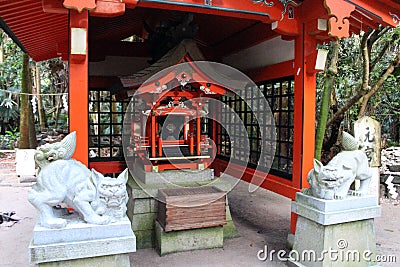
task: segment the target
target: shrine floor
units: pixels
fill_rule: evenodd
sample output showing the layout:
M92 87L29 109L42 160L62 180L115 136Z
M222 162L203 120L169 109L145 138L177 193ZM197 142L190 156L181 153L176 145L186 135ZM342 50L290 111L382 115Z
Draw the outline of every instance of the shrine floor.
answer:
M240 182L228 195L233 219L241 237L224 241L224 248L186 252L171 254L161 257L152 249L144 249L130 254L131 266L286 266L285 262L279 262L276 258L273 262L258 260L257 253L267 245L269 252L273 249L289 251L285 248L290 219L290 201L272 192L260 189L250 195L248 191L248 183ZM27 193L29 188L35 181L30 177L19 178L13 174L13 166L0 161L0 212L16 211L15 218L22 219L13 225L7 224L0 224L0 266L35 266L28 263L28 246L32 236L32 231L37 218L37 211L27 202ZM397 263L385 263L381 266L398 266L400 259L400 206L398 202L385 199L380 201L382 206L382 217L375 220L376 228L377 253L381 255L396 255Z

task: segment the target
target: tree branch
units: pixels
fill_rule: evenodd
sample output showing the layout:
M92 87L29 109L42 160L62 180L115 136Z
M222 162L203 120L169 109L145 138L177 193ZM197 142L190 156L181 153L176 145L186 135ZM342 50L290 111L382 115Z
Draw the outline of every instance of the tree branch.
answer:
M399 66L400 60L400 51L395 58L394 58L389 66L383 74L382 74L377 82L371 90L367 93L366 93L362 102L360 110L358 116L359 118L362 117L365 112L369 99L371 98L382 85L385 81L393 72L396 67Z
M364 34L361 40L361 52L363 60L363 74L361 87L355 95L354 95L340 108L338 110L327 123L327 127L342 120L344 116L344 113L348 111L357 101L367 93L369 85L370 70L369 67L369 54L370 56L368 45L368 41L370 37L374 32L372 29Z

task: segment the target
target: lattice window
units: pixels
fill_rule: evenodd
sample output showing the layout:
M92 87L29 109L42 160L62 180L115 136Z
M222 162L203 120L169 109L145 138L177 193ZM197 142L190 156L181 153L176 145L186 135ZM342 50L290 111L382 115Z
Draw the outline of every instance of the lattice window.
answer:
M255 168L258 164L261 169L265 169L266 164L272 161L272 157L268 151L271 151L271 146L275 139L276 145L275 156L271 168L269 172L291 180L292 166L293 137L294 95L294 79L291 77L275 80L262 82L258 84L263 96L257 94L251 95L252 90L248 90L249 94L246 96L248 104L254 107L258 107L255 112L258 118L258 122L254 113L239 96L230 97L223 96L222 101L236 112L246 128L249 141L250 153L248 160L243 152L243 146L245 137L240 129L238 122L233 122L223 109L221 113L221 121L229 128L225 129L218 124L217 135L218 154L223 157L229 157L235 161L245 162L249 162L249 167ZM275 123L276 131L276 137L271 130L271 122L268 118L272 119L266 112L262 105L261 97L265 97L270 106ZM232 143L227 133L227 129L236 141L236 143ZM261 144L263 144L264 151L260 151Z
M130 101L122 101L116 100L115 96L111 95L109 91L101 90L91 90L89 93L89 156L91 161L114 160L123 160L122 137L124 114Z

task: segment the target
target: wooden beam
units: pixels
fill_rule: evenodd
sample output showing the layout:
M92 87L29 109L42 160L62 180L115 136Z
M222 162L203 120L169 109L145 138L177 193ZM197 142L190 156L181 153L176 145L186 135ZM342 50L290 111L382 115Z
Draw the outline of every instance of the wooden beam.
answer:
M280 63L279 63L264 67L251 70L245 73L254 81L257 82L270 80L279 78L283 77L294 76L295 73L294 68L294 62L295 61L292 60Z
M121 0L106 0L108 1L97 0L96 4L96 8L90 12L91 17L92 16L101 17L114 17L122 15L125 13L125 4L121 2L119 1Z
M109 88L116 83L119 82L119 78L117 77L91 76L89 76L89 88Z
M284 19L284 20L272 22L272 30L281 35L286 36L297 36L300 34L301 34L299 27L299 21L294 19Z
M64 7L62 2L58 0L42 0L42 3L43 11L47 13L66 14L68 14L68 9L67 9Z
M360 0L352 0L351 2L355 7L358 10L364 14L364 15L385 26L395 27L400 25L400 21L395 19L395 15L400 18L400 4L396 1L386 1L380 0L376 1Z
M122 1L118 0L97 0L95 9L91 10L90 16L101 17L113 17L123 15L125 11L126 6L130 8L136 7L138 0L126 0ZM68 14L68 9L64 6L62 1L56 0L42 0L43 11L47 13Z
M126 169L127 167L126 162L124 161L108 161L106 162L91 162L89 163L89 167L90 169L93 168L97 171L103 174L119 173Z
M111 41L91 41L89 47L91 51L90 56L90 61L97 61L104 60L106 56L112 56L133 57L142 57L151 58L150 51L150 45L146 42L139 42Z
M241 31L232 35L215 45L211 45L214 49L214 54L220 58L248 48L263 42L274 38L280 35L272 31L270 24L267 24L259 22L255 22L255 23Z
M139 7L156 8L160 9L173 10L188 12L210 14L222 16L259 20L265 22L269 22L279 20L281 19L281 13L283 9L282 5L275 4L277 5L268 6L261 2L256 4L252 1L241 1L233 0L215 1L212 5L206 6L202 1L201 3L197 0L189 0L185 1L175 0L163 1L157 0L151 1L139 1L137 5Z
M96 8L96 1L94 0L64 0L63 3L64 7L69 9L78 11L79 13L83 12L84 9L85 11L92 10Z

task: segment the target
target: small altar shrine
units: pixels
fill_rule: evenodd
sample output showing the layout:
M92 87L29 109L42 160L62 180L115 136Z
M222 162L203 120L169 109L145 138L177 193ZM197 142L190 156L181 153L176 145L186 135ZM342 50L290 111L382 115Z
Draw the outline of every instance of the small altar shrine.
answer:
M155 172L182 169L203 170L209 167L212 160L212 154L216 152L208 135L202 132L202 121L208 114L208 107L207 103L210 98L216 99L224 95L232 95L231 91L215 82L211 83L212 79L206 73L201 70L196 62L206 60L193 40L186 39L151 66L133 75L120 77L124 88L129 88L128 95L132 97L131 103L134 111L130 118L131 126L131 145L137 157L135 165L143 167L145 172Z
M128 190L130 197L128 204L128 215L132 222L133 229L137 235L138 248L155 247L161 255L174 252L198 249L222 247L224 238L235 237L237 233L229 212L229 207L226 201L226 194L232 186L221 180L214 179L213 171L209 168L216 154L216 147L206 132L202 130L207 119L210 100L232 94L231 89L225 88L221 82L228 79L216 73L212 67L204 62L204 57L193 40L185 39L160 59L147 68L133 75L120 77L121 82L131 99L124 125L130 125L130 136L124 138L129 142L125 154L133 153L133 160L127 160L132 176L128 182Z

